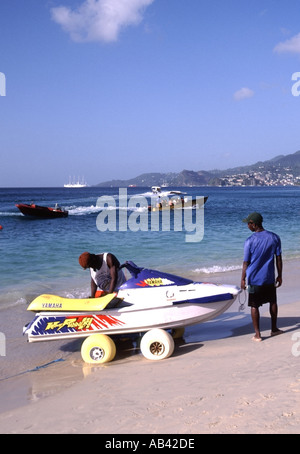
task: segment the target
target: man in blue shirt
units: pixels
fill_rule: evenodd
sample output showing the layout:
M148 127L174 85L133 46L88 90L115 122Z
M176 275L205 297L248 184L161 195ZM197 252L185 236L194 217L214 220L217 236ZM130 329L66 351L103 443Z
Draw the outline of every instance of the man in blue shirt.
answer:
M255 332L255 336L252 339L256 341L261 341L260 326L260 318L259 307L268 302L270 303L271 327L271 337L282 333L277 326L277 320L278 312L276 288L282 286L282 259L281 242L280 237L276 234L265 230L262 225L263 218L260 213L254 212L249 215L243 222L247 223L250 230L254 233L245 241L244 248L244 257L241 282L241 288L244 289L248 288L249 295L248 304L251 308L251 315ZM274 258L276 263L277 276L275 279L275 273ZM248 286L246 288L246 277Z

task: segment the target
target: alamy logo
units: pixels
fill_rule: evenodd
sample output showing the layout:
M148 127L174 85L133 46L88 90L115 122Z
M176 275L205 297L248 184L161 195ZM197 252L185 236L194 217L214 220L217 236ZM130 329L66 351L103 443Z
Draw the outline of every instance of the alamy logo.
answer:
M0 72L0 96L6 96L6 78L4 73Z
M140 195L131 196L128 200L126 188L119 188L119 205L117 205L116 200L113 196L100 196L97 201L97 206L101 211L97 217L96 224L99 231L129 231L133 232L142 231L186 231L185 242L199 242L203 239L204 233L204 197L197 196L194 200L190 197L185 197L183 201L177 197L171 197L165 205L155 197L151 197L151 205L149 205L147 198Z
M293 333L292 337L292 341L294 341L294 343L292 347L292 352L293 356L298 357L300 356L300 331Z
M292 80L297 82L293 84L291 91L292 91L292 95L296 97L300 96L300 72L296 72L292 74Z
M0 356L6 356L6 338L4 334L5 333L0 332Z

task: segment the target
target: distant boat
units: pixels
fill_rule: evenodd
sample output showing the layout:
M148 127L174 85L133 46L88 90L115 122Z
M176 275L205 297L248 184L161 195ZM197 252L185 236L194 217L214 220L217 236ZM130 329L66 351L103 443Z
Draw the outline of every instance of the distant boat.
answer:
M84 181L83 177L80 183L79 177L76 183L74 180L72 182L70 177L69 182L70 183L64 184L65 189L66 188L81 188L86 187L89 185Z

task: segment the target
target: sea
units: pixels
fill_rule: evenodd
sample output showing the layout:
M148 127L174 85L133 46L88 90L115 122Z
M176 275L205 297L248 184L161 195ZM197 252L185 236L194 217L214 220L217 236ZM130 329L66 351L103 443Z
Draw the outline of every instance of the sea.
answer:
M67 188L0 188L0 289L0 308L27 304L39 294L49 293L76 298L89 296L89 273L79 266L78 257L84 250L92 253L111 252L123 263L130 260L142 267L157 269L190 278L196 281L207 281L228 272L241 269L244 241L251 233L242 221L250 212L259 211L263 216L265 229L275 232L281 236L284 260L300 258L300 187L209 187L171 188L183 192L186 198L208 197L207 202L201 208L186 208L180 211L181 218L178 224L178 212L156 213L148 211L147 206L154 200L150 188L103 188L99 187ZM40 219L24 216L17 208L16 203L33 203L44 206L53 206L57 204L70 212L67 218ZM162 188L162 194L172 189Z
M130 260L140 266L171 273L198 281L240 285L244 241L251 233L242 219L255 210L261 212L264 218L264 227L279 234L282 241L284 263L290 262L294 275L290 278L297 283L300 254L300 187L210 187L172 188L185 193L185 197L198 199L198 208L160 212L148 211L148 205L156 202L151 195L151 188L102 188L98 187L70 188L0 188L0 335L0 401L2 410L16 407L52 394L55 390L81 380L91 372L82 361L80 355L81 340L28 343L22 329L34 316L27 308L30 302L41 293L53 294L71 298L89 297L90 291L90 272L81 268L77 259L84 250L93 253L110 252L116 255L121 263ZM201 342L225 338L241 332L252 334L253 329L248 309L245 305L246 292L242 292L242 301L236 301L228 311L215 319L186 329L183 342L196 348ZM67 218L45 219L30 218L21 214L15 204L32 202L44 206L54 207L56 203L70 212ZM116 359L110 364L118 366L121 362L134 361L140 351L137 345L126 346L118 345ZM289 301L295 302L295 289L287 284ZM205 205L201 205L204 196L208 198ZM162 188L163 194L171 188Z

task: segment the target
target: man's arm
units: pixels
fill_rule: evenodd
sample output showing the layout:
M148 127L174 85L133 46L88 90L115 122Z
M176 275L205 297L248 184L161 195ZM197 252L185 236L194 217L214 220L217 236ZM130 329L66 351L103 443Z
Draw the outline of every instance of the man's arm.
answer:
M245 261L243 263L242 270L241 285L241 289L246 289L246 271L249 265L249 262Z
M276 261L277 275L278 273L276 280L276 287L280 287L282 284L282 272L283 268L282 255L278 255L277 257L276 255Z
M90 297L93 298L95 298L95 294L97 289L97 286L93 279L91 277L91 293Z
M108 253L107 256L107 264L110 270L111 279L110 286L108 292L109 293L113 293L114 290L117 283L118 273L118 269L120 265L119 261L116 258L113 254Z

